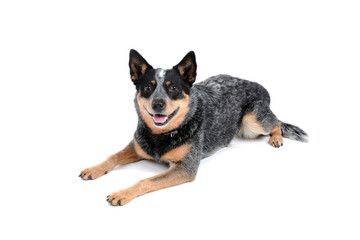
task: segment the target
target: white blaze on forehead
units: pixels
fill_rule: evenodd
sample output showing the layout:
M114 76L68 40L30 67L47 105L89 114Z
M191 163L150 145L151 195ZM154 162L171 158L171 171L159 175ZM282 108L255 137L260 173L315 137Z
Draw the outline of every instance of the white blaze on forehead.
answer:
M163 84L165 80L166 70L159 68L157 68L155 74L155 79L157 83L157 86L155 90L152 95L151 94L152 99L165 99L167 96L165 89L163 88Z
M160 69L159 73L159 77L162 78L166 75L165 74L166 70L162 69Z
M155 75L157 82L161 84L163 83L165 78L166 70L160 68L156 70L156 74Z

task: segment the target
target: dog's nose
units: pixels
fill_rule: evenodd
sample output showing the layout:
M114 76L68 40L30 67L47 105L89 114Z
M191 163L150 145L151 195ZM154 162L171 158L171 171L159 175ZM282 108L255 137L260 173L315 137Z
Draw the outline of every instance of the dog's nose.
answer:
M164 110L166 105L164 100L160 99L155 99L157 100L153 100L152 106L153 110L157 112L162 112L160 111Z

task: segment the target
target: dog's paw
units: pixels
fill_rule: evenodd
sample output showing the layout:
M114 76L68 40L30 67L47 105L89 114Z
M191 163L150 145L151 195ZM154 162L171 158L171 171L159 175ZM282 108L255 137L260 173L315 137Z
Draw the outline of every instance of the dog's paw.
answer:
M110 205L115 206L122 206L126 204L132 200L134 198L130 192L126 190L120 190L122 191L115 192L107 196L107 201Z
M283 146L283 140L282 136L278 135L275 135L271 136L271 137L269 141L269 144L276 148L280 148L278 147Z
M84 180L93 180L98 178L108 173L108 169L107 171L106 169L96 166L88 168L87 168L82 171L81 172L79 176L80 177Z

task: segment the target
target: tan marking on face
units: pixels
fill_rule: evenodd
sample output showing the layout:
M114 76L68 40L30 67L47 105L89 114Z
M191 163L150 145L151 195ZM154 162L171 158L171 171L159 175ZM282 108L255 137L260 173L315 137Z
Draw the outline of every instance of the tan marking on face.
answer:
M150 112L152 108L151 101L141 97L139 92L137 99L141 116L145 123L151 130L153 134L160 134L169 132L179 127L184 121L189 109L188 105L189 105L190 98L188 94L183 93L185 97L183 99L175 100L166 99L166 110L164 114L169 115L173 113L178 107L179 109L177 113L168 123L165 127L158 127L154 125L152 117L149 114L144 108L144 105Z
M153 85L155 85L156 81L154 80L152 80L151 83Z
M179 108L178 112L177 113L170 121L167 125L166 127L159 129L159 128L156 130L162 130L158 132L160 133L164 133L169 132L179 127L184 121L189 109L189 104L190 98L188 94L183 93L184 97L183 99L175 100L177 101L171 100L166 100L167 112L168 115L172 113L178 108Z
M147 154L140 146L136 140L135 136L134 139L134 147L135 151L137 154L141 159L154 160L154 158Z
M168 86L172 83L170 81L166 81L165 85L166 83L166 86Z
M191 148L192 144L185 144L172 150L168 152L162 156L161 156L160 160L162 161L177 162L182 160L189 152Z
M239 135L246 138L254 138L260 135L268 135L269 133L264 130L260 122L257 120L255 112L250 112L245 115L242 120L241 126L239 131Z
M149 114L145 109L144 107L150 111L151 109L151 104L149 100L141 97L139 92L137 96L137 101L138 103L141 116L147 126L151 129L152 129L153 125L153 120L151 116Z

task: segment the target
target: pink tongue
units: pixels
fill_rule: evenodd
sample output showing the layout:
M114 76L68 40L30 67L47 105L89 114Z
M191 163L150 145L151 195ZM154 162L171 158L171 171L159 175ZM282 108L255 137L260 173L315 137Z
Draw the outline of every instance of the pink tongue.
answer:
M160 124L165 122L168 118L168 116L166 115L155 114L153 117L153 119L155 122L156 123L160 123Z

